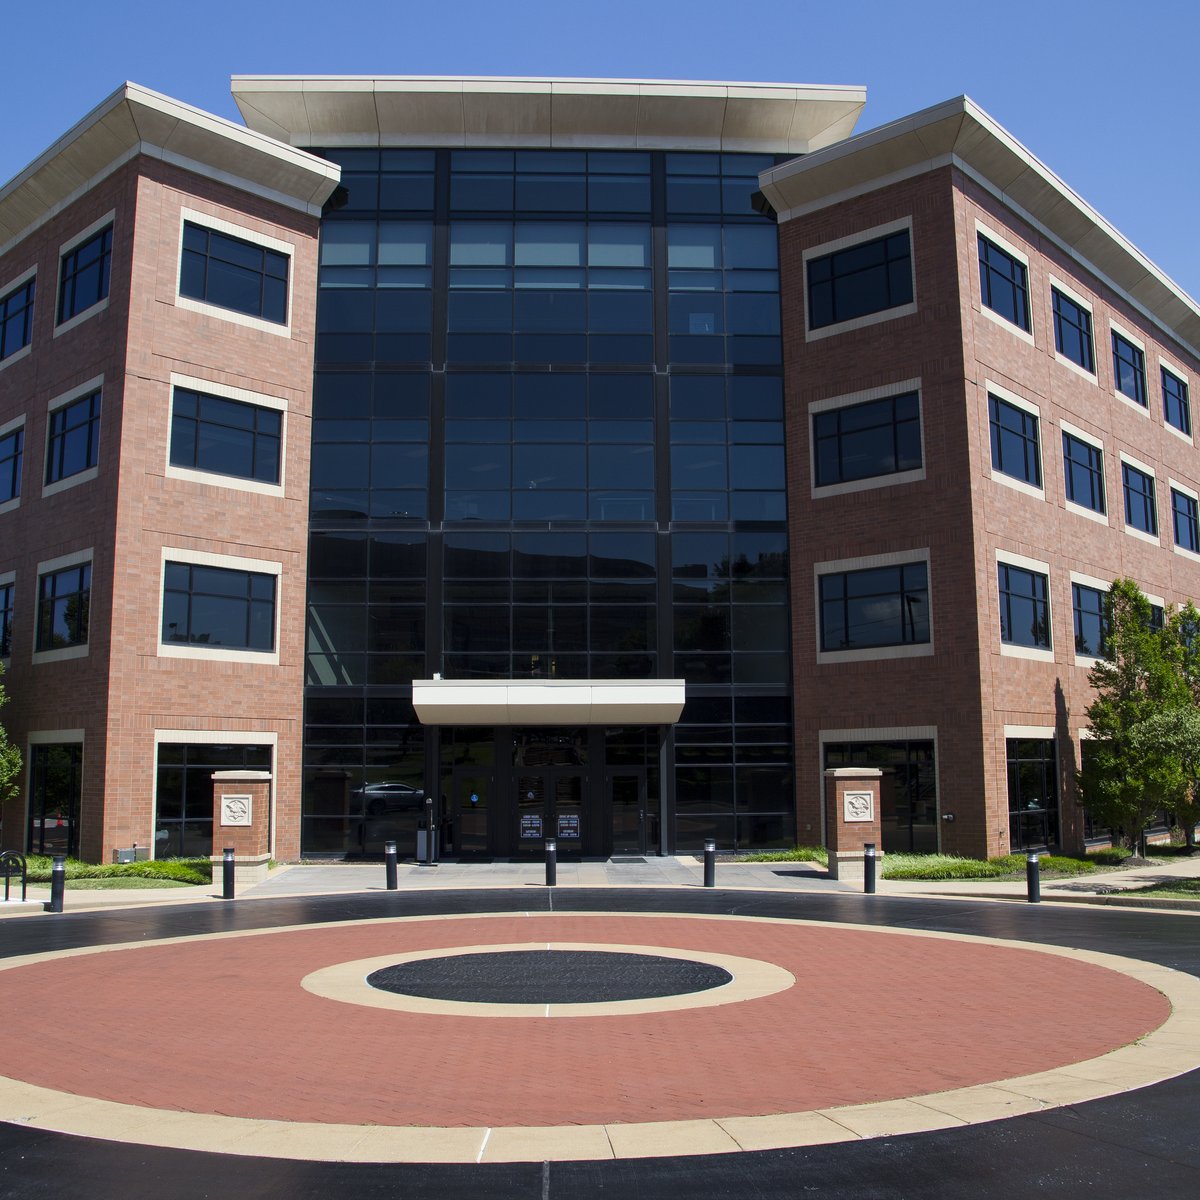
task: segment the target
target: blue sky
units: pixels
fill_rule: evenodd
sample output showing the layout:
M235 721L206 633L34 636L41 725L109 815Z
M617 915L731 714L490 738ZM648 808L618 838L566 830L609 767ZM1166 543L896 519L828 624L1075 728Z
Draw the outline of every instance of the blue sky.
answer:
M523 0L518 4L392 0L244 0L185 5L163 0L122 0L117 6L79 0L43 0L42 4L12 3L2 22L0 50L9 111L0 143L0 182L8 180L127 78L231 119L238 119L228 88L232 73L510 75L668 78L867 85L869 102L858 127L862 131L961 93L970 95L1194 297L1200 297L1200 239L1194 230L1200 190L1194 55L1200 40L1200 6L1193 0L1090 0L1068 5L1046 0L857 0L853 3L765 0L741 4L708 0L609 0L604 4Z

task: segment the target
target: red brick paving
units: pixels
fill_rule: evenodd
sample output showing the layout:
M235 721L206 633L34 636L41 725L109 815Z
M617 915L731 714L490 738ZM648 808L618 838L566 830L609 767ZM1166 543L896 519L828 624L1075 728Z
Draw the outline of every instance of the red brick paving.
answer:
M1126 1045L1164 1022L1171 1009L1161 993L1128 977L1094 966L1035 951L833 927L632 916L538 916L369 923L172 944L60 959L2 973L5 1014L0 1040L4 1074L41 1086L138 1105L265 1119L392 1125L494 1126L656 1121L796 1111L924 1094L1054 1068ZM427 948L543 941L657 945L765 959L792 971L798 986L773 996L704 1009L590 1018L486 1018L430 1015L361 1007L314 996L299 987L304 975L339 962Z

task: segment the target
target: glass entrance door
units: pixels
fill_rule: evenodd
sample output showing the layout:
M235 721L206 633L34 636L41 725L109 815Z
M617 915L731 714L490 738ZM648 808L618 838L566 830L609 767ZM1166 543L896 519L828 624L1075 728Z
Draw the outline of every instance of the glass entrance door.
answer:
M493 790L491 774L468 768L456 767L452 776L452 794L449 805L443 805L441 840L441 854L448 856L464 856L477 857L490 855L489 826L490 803Z
M612 834L612 855L639 855L647 852L646 778L644 770L631 769L612 773L608 776L608 789L611 808Z
M554 771L520 772L515 776L518 851L522 854L542 854L546 838L557 838L559 856L581 854L583 833L585 777L580 771Z

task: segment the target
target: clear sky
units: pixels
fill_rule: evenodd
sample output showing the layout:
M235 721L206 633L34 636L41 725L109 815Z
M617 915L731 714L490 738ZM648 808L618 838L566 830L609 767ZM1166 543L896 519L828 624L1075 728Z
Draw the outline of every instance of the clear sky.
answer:
M1071 4L1047 0L752 0L607 0L454 1L418 0L209 0L200 6L171 0L44 0L34 4L10 0L0 24L0 71L8 101L0 144L0 183L7 181L127 78L235 121L230 74L405 74L624 77L867 85L868 101L859 132L965 92L1030 149L1192 296L1200 298L1200 239L1195 230L1200 190L1196 74L1200 5L1196 0L1084 0Z

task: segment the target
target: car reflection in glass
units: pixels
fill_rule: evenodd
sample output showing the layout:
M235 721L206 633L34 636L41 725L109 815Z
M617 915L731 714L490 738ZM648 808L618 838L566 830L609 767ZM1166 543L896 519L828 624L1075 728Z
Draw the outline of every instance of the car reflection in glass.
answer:
M423 808L425 794L422 788L418 788L401 782L382 782L368 785L353 792L354 797L361 800L365 813L369 816L380 816L387 813L402 812L418 812Z

